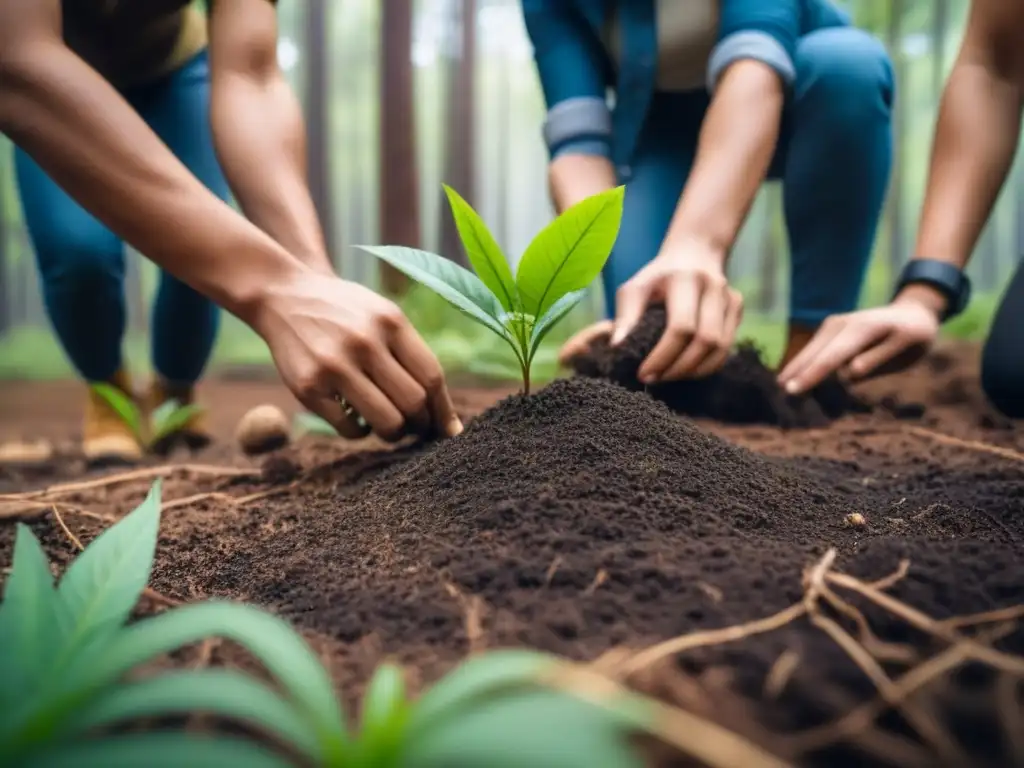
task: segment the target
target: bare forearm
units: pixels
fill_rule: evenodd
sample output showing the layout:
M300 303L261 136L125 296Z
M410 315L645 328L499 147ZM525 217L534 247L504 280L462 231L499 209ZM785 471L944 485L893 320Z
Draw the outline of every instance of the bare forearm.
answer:
M230 73L214 77L211 113L217 152L232 190L247 217L295 256L316 270L333 273L333 268L326 250L320 222L308 187L306 173L306 149L303 120L300 107L288 83L278 73L262 81L241 74Z
M567 154L554 158L549 167L549 184L551 196L557 212L560 213L589 197L614 188L617 184L616 175L611 161L600 155Z
M289 253L208 191L179 161L107 82L62 44L35 45L30 54L18 60L5 60L0 98L0 130L31 155L57 183L108 226L154 262L244 320L248 320L264 287L304 269Z
M724 254L730 249L747 215L758 190L766 175L777 142L783 102L782 86L776 74L760 62L742 61L733 65L722 78L701 129L695 163L664 242L663 249L670 252L677 243L699 241Z
M1022 89L1016 81L1001 76L984 66L973 63L962 63L955 66L947 85L941 103L916 251L920 256L943 261L962 267L967 263L1011 166L1021 127Z

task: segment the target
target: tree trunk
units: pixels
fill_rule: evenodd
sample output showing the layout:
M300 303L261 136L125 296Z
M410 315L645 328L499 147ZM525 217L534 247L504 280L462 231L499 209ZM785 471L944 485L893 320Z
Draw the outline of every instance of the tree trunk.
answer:
M8 221L7 210L7 181L6 164L11 156L11 152L5 152L0 162L0 336L4 335L11 327L13 319L11 301L13 290L10 279L12 275L10 260L9 233L11 228Z
M944 68L949 21L949 0L933 0L935 4L933 8L931 36L932 60L931 85L937 103L942 91L944 83Z
M444 181L456 190L471 205L475 205L475 100L476 32L476 0L451 0L450 30L457 33L459 43L449 63L449 71L447 101L448 113L446 137ZM453 218L446 203L441 208L441 253L464 266L467 262Z
M902 169L902 148L906 122L906 99L902 96L907 81L905 62L902 50L902 19L904 11L904 0L892 0L889 11L886 40L889 51L893 61L897 86L895 90L893 130L893 155L896 161L893 165L890 190L888 198L889 256L890 275L894 278L899 272L904 261L904 215Z
M328 0L307 0L305 16L304 44L307 60L305 71L304 103L307 131L307 174L310 191L321 225L328 255L336 263L335 219L331 183L330 99L328 76L330 66L326 40L328 32Z
M387 244L421 248L421 227L415 108L413 87L414 73L411 55L414 8L412 0L388 0L382 3L381 40L379 143L380 150L379 213L381 241ZM381 263L381 284L385 293L400 294L408 290L408 281L404 275L388 265Z

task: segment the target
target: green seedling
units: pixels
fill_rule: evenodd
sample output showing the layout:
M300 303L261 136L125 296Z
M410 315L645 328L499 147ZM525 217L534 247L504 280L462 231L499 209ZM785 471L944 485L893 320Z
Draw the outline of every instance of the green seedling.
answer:
M176 768L193 765L226 768L480 768L639 768L644 764L632 748L631 736L664 728L653 702L602 680L574 680L572 673L595 676L545 654L528 651L503 651L475 656L455 669L415 701L407 695L401 670L390 663L379 666L363 698L360 729L350 730L329 676L310 647L286 622L253 606L220 601L195 603L126 624L151 574L160 521L160 484L158 480L141 505L90 543L55 584L45 553L28 526L17 526L12 568L5 584L0 614L0 765L29 765L39 768ZM271 679L270 684L231 669L214 668L129 674L150 661L208 638L222 638L239 644L261 663ZM248 737L180 730L142 730L139 723L203 713L243 728Z
M401 246L358 246L432 290L508 343L516 355L525 393L529 395L531 364L543 338L583 299L586 289L602 271L617 237L622 214L624 187L618 187L585 199L563 213L543 229L525 249L514 277L506 257L481 218L451 187L444 187L463 246L474 273L437 254Z
M142 411L133 399L120 389L105 383L93 383L91 388L114 409L122 420L132 431L141 444L153 447L184 427L197 415L202 412L202 408L195 404L183 404L175 399L166 400L150 414L149 423L145 423Z
M311 412L299 412L295 414L293 421L293 431L301 435L317 435L337 437L339 432L327 421L321 417Z

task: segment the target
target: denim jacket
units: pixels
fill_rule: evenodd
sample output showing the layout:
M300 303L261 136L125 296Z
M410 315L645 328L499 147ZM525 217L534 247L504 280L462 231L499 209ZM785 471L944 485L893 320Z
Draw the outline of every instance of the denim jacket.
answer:
M552 158L564 153L603 155L612 159L622 180L629 179L631 161L655 89L658 53L655 0L522 0L525 20L548 109L543 135ZM717 41L707 64L707 89L711 93L724 70L738 59L758 59L774 69L787 87L795 78L794 56L798 38L821 28L850 25L850 18L829 0L719 0L719 25ZM609 13L617 12L622 42L622 57L617 73L600 36ZM614 92L614 105L610 107L606 94Z

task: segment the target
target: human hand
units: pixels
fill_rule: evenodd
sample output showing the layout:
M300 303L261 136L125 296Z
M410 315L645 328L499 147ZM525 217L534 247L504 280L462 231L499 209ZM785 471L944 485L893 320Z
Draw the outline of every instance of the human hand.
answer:
M789 394L801 394L814 388L832 373L839 373L850 381L903 369L920 359L937 337L940 323L936 309L910 295L898 299L886 306L833 316L826 320L808 344L784 368L777 379Z
M574 359L588 352L594 343L599 340L609 338L614 328L614 323L610 320L603 320L590 325L576 333L565 342L559 351L559 364L563 366L569 366Z
M425 433L435 430L448 437L459 434L463 427L449 395L439 362L395 303L358 284L307 269L291 279L269 288L261 298L253 325L267 343L284 382L306 408L332 424L342 436L353 438L364 437L367 431L338 399L343 398L378 436L392 442L409 433Z
M725 363L742 317L743 303L741 295L729 286L724 273L724 254L699 246L684 246L658 256L619 289L616 299L617 311L611 342L613 346L622 342L638 323L648 305L655 302L664 302L668 322L661 338L639 368L638 379L645 384L689 378L700 378L714 373Z

